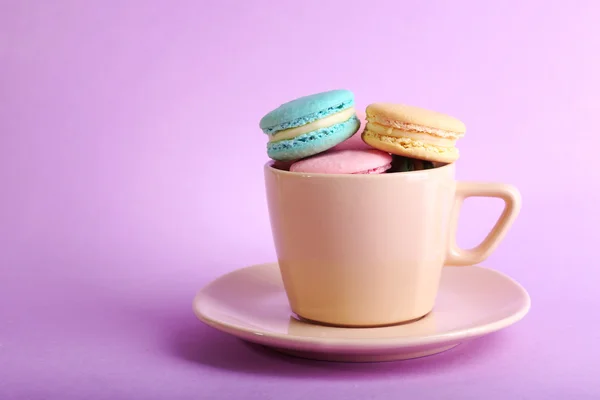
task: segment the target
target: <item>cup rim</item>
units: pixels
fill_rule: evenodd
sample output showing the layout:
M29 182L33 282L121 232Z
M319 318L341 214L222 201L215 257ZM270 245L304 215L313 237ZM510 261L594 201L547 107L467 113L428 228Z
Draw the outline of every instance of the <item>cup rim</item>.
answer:
M283 170L272 167L276 160L269 160L264 165L264 170L270 170L274 173L285 176L304 177L314 177L344 179L391 179L399 175L395 173L367 174L344 174L322 173L296 172ZM402 172L400 176L412 176L427 175L438 172L441 173L448 169L454 168L456 162L451 162L438 167L423 170Z

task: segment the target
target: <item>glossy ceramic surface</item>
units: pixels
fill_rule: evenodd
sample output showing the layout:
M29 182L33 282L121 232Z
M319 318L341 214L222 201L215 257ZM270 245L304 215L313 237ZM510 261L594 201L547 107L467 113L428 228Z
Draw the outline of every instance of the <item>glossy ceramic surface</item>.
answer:
M264 173L273 239L289 304L296 314L313 321L341 326L378 326L409 321L422 317L432 310L444 265L473 265L482 262L494 251L519 213L521 196L514 186L498 183L456 182L455 165L451 164L429 170L373 175L345 175L293 173L276 169L267 164ZM482 243L469 251L456 246L455 234L462 201L469 196L496 197L506 202L504 211Z
M361 362L399 360L431 355L452 348L463 341L494 332L515 323L525 316L530 307L530 299L525 289L515 281L499 272L481 267L448 267L443 269L436 303L432 312L415 322L376 328L348 328L318 325L301 320L292 313L287 300L278 266L273 263L243 268L223 276L208 285L199 292L193 302L194 312L200 320L215 328L251 342L267 346L279 351L301 357L323 360Z

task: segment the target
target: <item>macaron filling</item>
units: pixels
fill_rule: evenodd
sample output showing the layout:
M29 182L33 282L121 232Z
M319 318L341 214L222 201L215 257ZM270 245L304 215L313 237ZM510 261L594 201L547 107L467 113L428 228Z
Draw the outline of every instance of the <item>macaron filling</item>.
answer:
M352 106L343 110L306 124L304 125L279 131L269 135L269 143L292 139L305 134L322 129L328 128L334 125L345 122L352 118L356 113L354 107Z
M267 143L267 153L271 159L286 161L301 159L327 150L331 148L352 136L360 126L360 120L354 115L344 122L336 124L326 128L318 129L291 139Z
M365 134L370 133L379 136L386 136L398 138L407 138L411 140L411 142L420 142L432 145L446 147L454 147L458 137L454 134L448 131L446 136L442 137L428 132L424 130L409 130L405 128L397 128L389 126L385 126L377 123L369 122L366 128Z
M464 136L464 132L446 130L432 127L404 122L394 120L376 115L368 115L367 119L371 125L379 125L379 126L395 128L399 130L413 132L420 132L444 138L458 139Z

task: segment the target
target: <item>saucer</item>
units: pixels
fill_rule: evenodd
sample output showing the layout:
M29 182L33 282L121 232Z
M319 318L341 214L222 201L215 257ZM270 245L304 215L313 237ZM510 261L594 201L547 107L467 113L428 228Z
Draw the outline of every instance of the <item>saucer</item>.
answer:
M391 326L372 328L345 328L317 325L299 319L291 312L277 263L270 263L243 268L220 277L202 289L193 300L193 309L199 319L210 326L250 342L266 346L278 351L303 358L347 362L370 362L400 360L432 355L452 348L464 341L476 338L510 326L524 317L530 309L530 297L521 285L500 272L477 266L455 267L444 267L435 307L428 315L414 322Z

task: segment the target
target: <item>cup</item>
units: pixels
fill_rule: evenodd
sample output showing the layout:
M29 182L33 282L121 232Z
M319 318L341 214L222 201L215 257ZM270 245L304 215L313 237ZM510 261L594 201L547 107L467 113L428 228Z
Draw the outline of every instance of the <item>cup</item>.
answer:
M284 287L292 312L302 319L328 325L352 327L368 327L390 325L416 320L428 314L434 306L443 267L473 265L484 261L498 246L519 213L521 202L519 191L514 186L498 183L484 183L455 181L455 163L427 170L369 175L318 174L290 172L274 168L271 161L264 166L265 185L272 234ZM478 246L468 250L457 247L456 232L461 205L466 197L498 197L506 203L503 212L489 233Z

